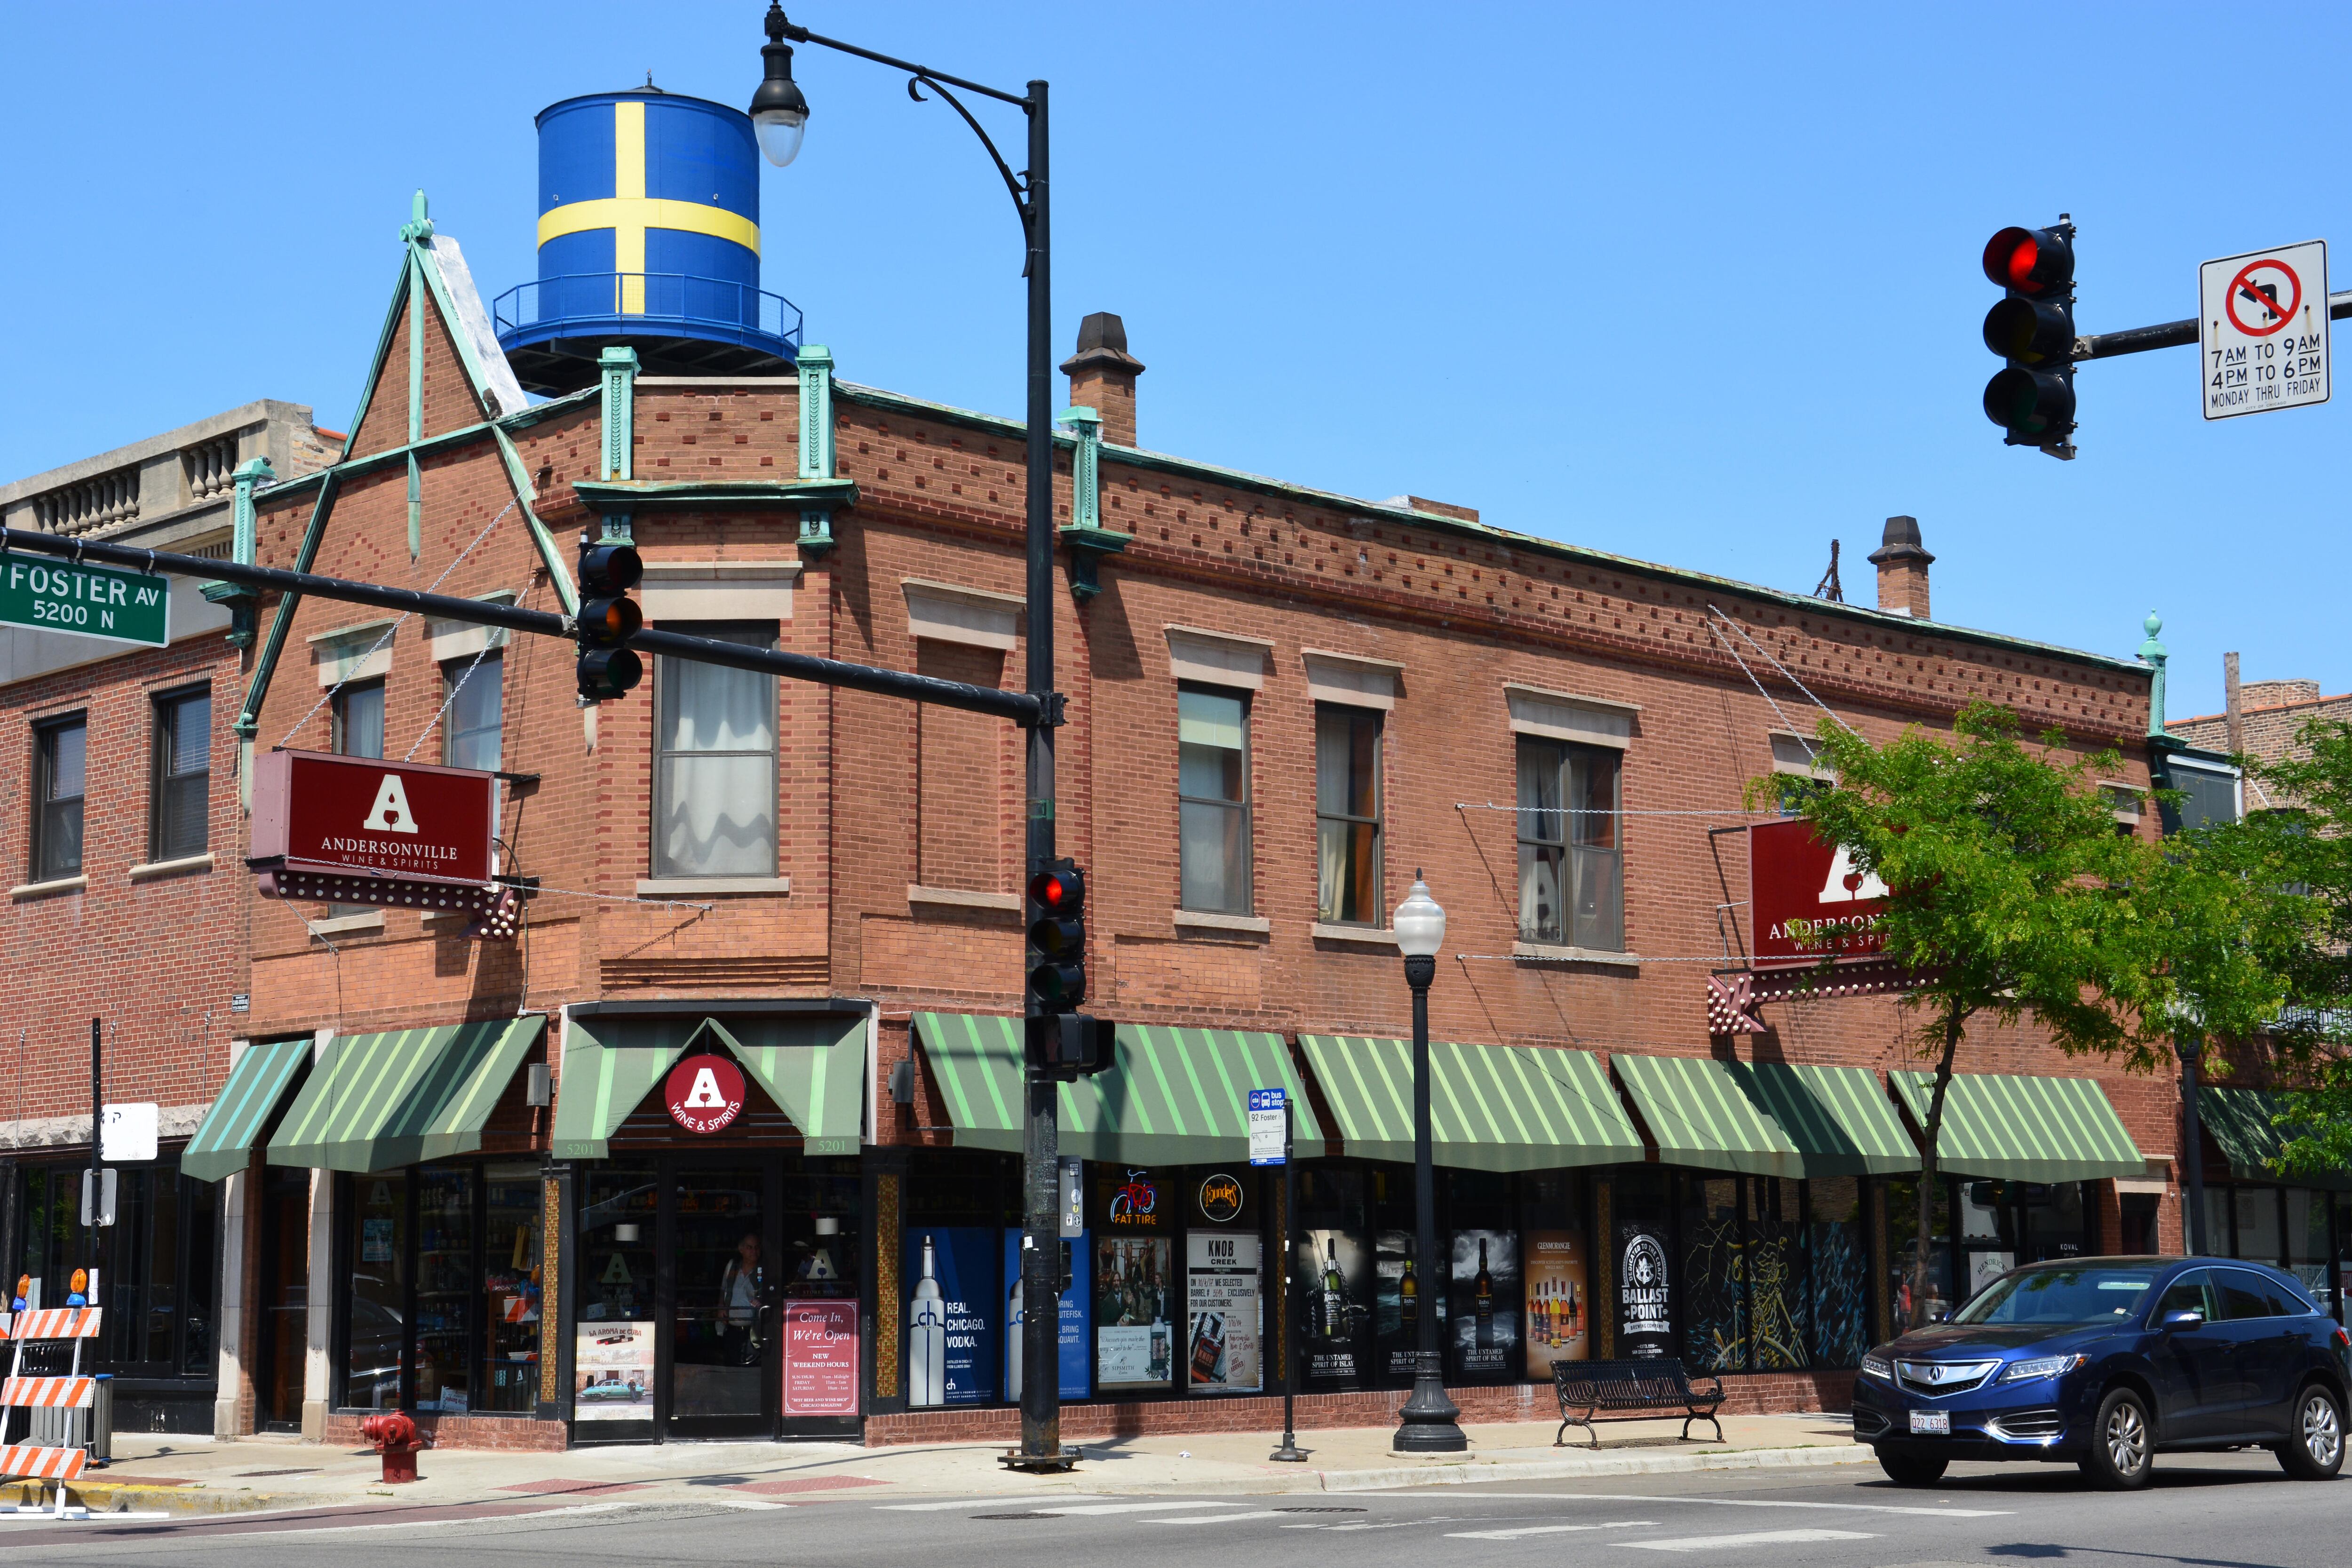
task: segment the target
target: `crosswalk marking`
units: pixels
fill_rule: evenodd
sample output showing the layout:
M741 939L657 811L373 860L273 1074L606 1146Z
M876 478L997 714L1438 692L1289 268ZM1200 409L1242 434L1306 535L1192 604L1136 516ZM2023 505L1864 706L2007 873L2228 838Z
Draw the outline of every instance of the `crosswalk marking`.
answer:
M1685 1552L1766 1545L1877 1539L1871 1533L1822 1529L1799 1529L1636 1542L1620 1542L1618 1545L1640 1549Z
M1211 1514L1187 1518L1171 1519L1165 1518L1147 1520L1139 1522L1154 1525L1192 1525L1232 1522L1281 1517L1284 1511L1279 1510L1265 1510L1231 1513Z
M1157 1501L1086 1504L1075 1507L1060 1505L1032 1506L1027 1511L1057 1516L1094 1516L1185 1510L1237 1508L1239 1504L1195 1500L1162 1500Z
M1465 1532L1449 1532L1446 1538L1498 1541L1509 1541L1529 1536L1612 1529L1657 1526L1655 1521L1625 1521L1590 1524L1558 1524Z
M1902 1515L1959 1518L2005 1517L2016 1510L1965 1508L1865 1504L1780 1500L1564 1492L1479 1492L1472 1494L1479 1498L1513 1500L1634 1502L1639 1503L1877 1512ZM1390 1495L1433 1495L1396 1490Z

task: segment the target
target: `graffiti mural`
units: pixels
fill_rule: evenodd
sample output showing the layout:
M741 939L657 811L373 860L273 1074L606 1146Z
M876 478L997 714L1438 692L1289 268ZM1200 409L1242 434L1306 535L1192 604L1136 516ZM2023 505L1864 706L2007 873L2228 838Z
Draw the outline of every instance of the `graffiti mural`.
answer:
M1709 1372L1747 1370L1746 1260L1740 1217L1735 1205L1701 1201L1685 1208L1684 1271L1686 1307L1684 1328L1684 1359L1691 1369ZM1733 1182L1693 1183L1694 1188L1734 1188Z

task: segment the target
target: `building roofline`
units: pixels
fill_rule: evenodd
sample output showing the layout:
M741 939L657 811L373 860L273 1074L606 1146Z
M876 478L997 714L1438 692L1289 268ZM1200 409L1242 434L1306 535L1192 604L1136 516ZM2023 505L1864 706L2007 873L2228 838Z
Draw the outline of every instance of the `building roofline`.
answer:
M2134 658L2106 655L1867 608L1571 544L1499 527L1339 494L1198 460L1104 442L1104 458L1132 468L1200 479L1358 516L1480 540L1585 565L1600 566L1686 587L1709 588L1797 611L1885 630L1895 629L2063 659L2147 678L2152 669ZM1024 438L1023 422L835 379L836 394L847 402L983 430L1012 439Z
M2241 708L2241 720L2258 714L2276 713L2301 708L2314 708L2352 702L2352 693L2296 700L2290 702L2267 704ZM2225 721L2227 718L2226 710L2168 721L2168 728L2191 724Z
M217 437L276 420L315 426L310 406L273 399L257 399L168 430L0 485L0 508L103 473L107 473Z

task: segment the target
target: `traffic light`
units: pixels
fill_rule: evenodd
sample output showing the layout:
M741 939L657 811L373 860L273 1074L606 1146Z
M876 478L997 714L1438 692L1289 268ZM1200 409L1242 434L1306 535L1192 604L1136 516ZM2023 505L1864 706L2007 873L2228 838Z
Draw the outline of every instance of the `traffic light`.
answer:
M2035 447L2063 459L2075 455L2069 437L2074 429L2074 226L2063 219L2050 228L2004 227L1985 247L1982 268L1989 280L2005 290L2005 298L1994 304L1984 320L1982 333L1987 348L2009 362L1986 385L1982 404L1988 417L2006 430L2006 444Z
M583 542L579 559L580 601L575 621L578 691L584 702L620 697L638 684L644 672L639 656L625 643L643 625L642 612L636 603L625 595L642 578L642 560L633 545L607 541L593 544Z
M1027 890L1030 908L1028 990L1035 1015L1049 1016L1074 1013L1086 995L1085 879L1073 860L1066 858L1055 860L1031 880Z

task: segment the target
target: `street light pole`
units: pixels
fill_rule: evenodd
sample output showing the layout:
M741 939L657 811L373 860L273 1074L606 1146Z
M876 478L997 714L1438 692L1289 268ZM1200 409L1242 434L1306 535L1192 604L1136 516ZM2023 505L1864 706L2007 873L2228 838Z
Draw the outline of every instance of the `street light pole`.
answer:
M1468 1441L1457 1424L1459 1410L1445 1393L1435 1306L1445 1299L1452 1271L1437 1268L1428 998L1434 973L1434 958L1443 942L1445 917L1418 873L1407 898L1395 913L1393 926L1412 996L1414 1100L1414 1173L1417 1224L1414 1258L1423 1272L1423 1301L1417 1313L1418 1339L1414 1388L1402 1409L1391 1449L1404 1453L1462 1452Z
M815 45L906 71L909 96L922 101L926 88L946 101L978 136L1004 182L1024 227L1027 296L1025 406L1026 684L1035 716L1026 721L1025 886L1033 884L1055 858L1055 773L1054 729L1063 721L1063 700L1055 688L1055 547L1047 82L1034 79L1021 96L824 36L790 23L778 0L772 0L764 23L763 79L750 109L764 153L780 167L793 163L800 149L810 109L791 75L791 42ZM1034 1058L1024 1068L1022 1445L1004 1462L1026 1469L1066 1469L1076 1456L1065 1453L1058 1432L1060 1289L1057 1085ZM953 89L1020 108L1027 121L1027 167L1017 175Z

